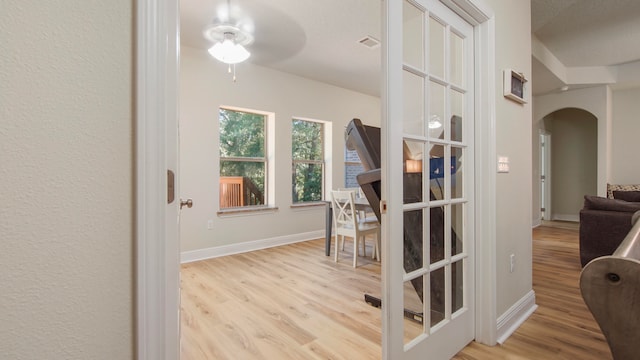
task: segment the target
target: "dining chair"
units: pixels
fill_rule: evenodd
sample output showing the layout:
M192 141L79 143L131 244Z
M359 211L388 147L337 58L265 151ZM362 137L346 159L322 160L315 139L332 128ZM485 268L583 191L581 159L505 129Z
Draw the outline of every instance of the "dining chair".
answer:
M336 190L332 192L332 202L336 241L335 261L338 262L339 249L344 249L345 236L353 238L353 268L357 267L357 259L359 255L359 250L358 245L360 244L363 252L363 256L366 256L366 250L365 237L368 235L375 235L374 249L371 257L379 260L380 256L379 246L380 240L380 227L378 223L365 222L360 216L355 207L355 191L344 191Z

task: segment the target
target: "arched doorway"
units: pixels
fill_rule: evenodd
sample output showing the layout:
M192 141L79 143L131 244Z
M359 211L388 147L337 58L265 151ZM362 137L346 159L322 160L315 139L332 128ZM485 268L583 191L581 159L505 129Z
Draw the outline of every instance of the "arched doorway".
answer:
M534 153L534 158L537 154L538 159L534 159L534 164L539 164L539 172L538 183L541 219L546 220L579 221L579 212L582 207L584 195L597 195L598 161L598 120L595 115L585 110L577 108L563 108L544 116L538 123L538 151Z

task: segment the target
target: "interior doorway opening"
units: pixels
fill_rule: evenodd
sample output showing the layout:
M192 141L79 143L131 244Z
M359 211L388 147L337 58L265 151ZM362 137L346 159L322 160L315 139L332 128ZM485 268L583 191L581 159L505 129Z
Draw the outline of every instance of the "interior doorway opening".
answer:
M551 179L551 134L542 131L539 136L540 138L540 202L541 220L551 220L551 191L550 187Z
M539 136L539 152L540 176L538 180L540 192L540 211L542 220L579 222L579 210L583 207L584 195L597 195L598 165L598 120L595 115L585 110L577 108L565 108L553 112L547 115L540 121Z

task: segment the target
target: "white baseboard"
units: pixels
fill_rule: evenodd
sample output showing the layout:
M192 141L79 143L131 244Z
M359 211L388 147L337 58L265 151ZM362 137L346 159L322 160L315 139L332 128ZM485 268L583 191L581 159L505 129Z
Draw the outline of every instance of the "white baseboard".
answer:
M531 290L503 314L497 319L497 341L499 344L503 344L511 334L517 330L517 329L538 307L535 303L535 294L533 290Z
M553 214L552 217L553 220L564 221L575 222L579 222L579 215L573 214Z
M542 220L541 218L537 218L532 221L532 228L535 228L542 225Z
M181 263L186 263L235 254L247 252L306 241L325 237L325 231L323 230L308 232L289 235L240 243L189 251L185 251L181 253Z

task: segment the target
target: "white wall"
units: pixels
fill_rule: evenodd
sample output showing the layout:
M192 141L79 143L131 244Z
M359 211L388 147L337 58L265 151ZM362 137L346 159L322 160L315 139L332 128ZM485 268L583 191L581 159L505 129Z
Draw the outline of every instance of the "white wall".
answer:
M496 26L496 148L498 156L509 156L510 172L497 174L496 223L496 242L497 250L496 257L497 279L497 314L501 316L531 292L532 286L531 217L531 145L532 119L531 98L528 104L522 105L504 98L502 92L502 70L508 68L522 72L530 79L531 68L530 1L512 1L488 0L487 3L495 10ZM512 274L509 268L509 258L510 254L515 254L515 268Z
M572 90L563 93L546 95L534 98L534 129L538 129L543 117L557 110L570 107L583 109L593 114L598 119L597 192L598 196L606 196L606 184L635 184L640 183L640 168L629 164L635 164L634 156L640 149L635 137L640 131L640 122L638 121L640 88L636 87L627 88L623 87L613 91L606 86ZM533 191L533 223L540 222L540 213L536 209L540 208L538 187L536 183L540 175L537 168L538 154L534 150L533 157L534 165L532 176L534 182ZM532 146L535 150L539 147L539 140L534 130Z
M0 357L4 359L133 359L133 206L132 25L133 3L127 0L107 1L43 1L3 0L0 13L0 122L0 273L0 316L2 320L0 335Z
M638 166L637 156L640 152L640 141L637 140L640 133L640 88L637 88L618 90L613 91L613 110L612 137L612 155L611 174L608 182L615 184L640 184L640 166Z
M193 198L194 208L182 210L181 223L181 235L182 251L193 251L266 239L289 238L298 234L324 233L325 207L291 208L291 117L304 117L332 122L332 154L327 154L332 164L329 174L333 188L342 187L344 182L344 127L353 118L359 118L366 124L380 126L380 103L378 98L246 63L237 65L237 83L232 82L225 65L215 60L205 51L183 46L181 50L180 127L181 138L180 151L180 190L183 198ZM227 217L218 216L218 150L217 146L218 108L222 105L265 111L275 112L275 204L279 209L274 212L260 212L247 215ZM206 229L208 220L213 220L213 230Z
M607 85L589 88L571 90L561 93L557 93L534 97L533 102L533 130L532 135L533 163L532 179L533 185L532 210L532 224L540 224L540 215L539 168L539 157L538 150L540 146L538 129L542 127L540 123L544 117L558 110L566 108L575 108L582 109L594 115L597 119L597 195L606 197L606 184L609 177L611 162L611 154L612 102L612 91Z
M583 110L572 108L559 110L544 118L544 127L551 137L551 167L550 188L552 199L551 204L552 220L579 221L579 212L583 207L584 195L597 195L597 119L591 114Z

